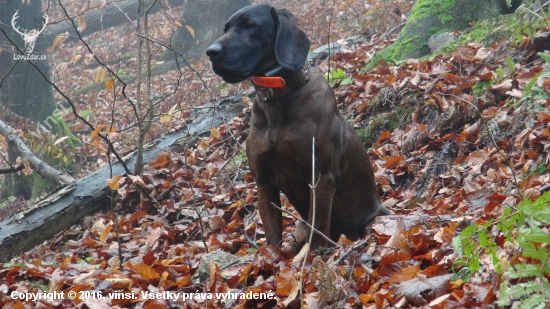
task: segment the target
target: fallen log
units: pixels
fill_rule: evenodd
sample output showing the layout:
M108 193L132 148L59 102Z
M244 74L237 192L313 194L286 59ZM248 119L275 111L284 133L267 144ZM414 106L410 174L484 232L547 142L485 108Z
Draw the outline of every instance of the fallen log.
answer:
M108 166L61 188L41 201L31 206L22 212L12 215L0 223L0 262L8 262L10 258L50 238L55 234L67 228L76 223L85 216L93 214L106 208L109 204L110 190L105 181L110 178L111 172ZM164 135L150 142L143 152L143 159L146 164L155 158L164 150L181 150L187 145L194 143L202 133L210 134L210 128L219 126L225 121L231 119L243 110L242 102L243 94L219 99L204 107L211 106L197 113L196 118L183 129L177 132ZM125 174L124 169L120 161L112 164L112 175ZM123 158L130 170L134 170L135 156L133 152Z
M15 131L0 120L0 135L4 136L8 142L8 144L15 153L23 159L27 160L35 171L43 178L56 185L62 185L72 183L75 179L66 173L57 170L34 155L20 138ZM15 172L18 169L12 168L11 170Z

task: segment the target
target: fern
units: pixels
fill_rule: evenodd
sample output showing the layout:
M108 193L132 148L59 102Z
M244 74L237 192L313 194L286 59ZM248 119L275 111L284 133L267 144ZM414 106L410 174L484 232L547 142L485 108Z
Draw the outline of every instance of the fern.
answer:
M537 294L532 294L532 295L528 297L528 298L521 302L521 308L526 309L532 309L539 308L541 309L545 307L545 301L543 297L541 295Z
M550 54L540 52L536 54L545 61L545 62L550 63Z
M507 276L514 279L521 278L537 277L540 273L540 267L536 265L530 264L518 264L506 272Z
M500 299L497 303L502 306L506 306L510 304L512 300L517 299L521 299L527 296L539 291L540 289L539 283L534 280L524 283L518 284L508 288L506 282L501 284L501 290Z
M498 302L499 306L507 306L512 305L516 308L543 308L550 303L550 283L548 279L550 275L550 235L543 228L550 225L550 193L548 191L535 201L525 200L517 207L517 212L512 213L512 208L506 208L496 226L491 220L482 226L474 225L468 226L452 242L459 258L454 264L459 266L458 271L455 271L455 277L467 280L480 266L480 253L485 253L490 259L497 272L501 272L501 262L498 258L498 245L494 235L499 233L491 233L491 229L495 229L509 241L518 245L524 258L505 260L513 265L505 269L500 287L500 298Z

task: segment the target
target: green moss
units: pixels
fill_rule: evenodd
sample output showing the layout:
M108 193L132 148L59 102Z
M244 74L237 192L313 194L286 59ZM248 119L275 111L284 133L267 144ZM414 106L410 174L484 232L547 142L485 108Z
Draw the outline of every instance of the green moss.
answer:
M436 27L432 27L428 30L428 34L431 36L439 33L440 29L441 28Z
M451 22L453 19L453 17L451 15L443 14L441 15L440 16L440 20L443 24L447 24Z
M376 54L372 59L364 68L366 69L370 69L375 67L379 60L383 59L390 63L395 63L401 60L403 56L408 54L415 49L419 49L422 48L421 40L421 36L416 36L398 42L398 41L381 51Z
M387 130L391 132L401 124L403 119L407 118L408 114L409 114L413 111L413 107L405 108L398 106L395 110L384 114L378 115L372 118L366 127L357 130L357 134L361 139L365 148L371 147L377 140L381 133Z
M422 18L428 17L436 13L442 23L445 24L453 20L452 16L447 14L455 7L455 0L419 0L413 9L409 17L409 21L415 21Z
M245 150L241 148L238 153L235 154L226 165L225 164L224 170L231 173L235 172L239 169L241 164L247 164L247 159Z
M475 97L478 97L483 94L484 91L494 84L494 78L493 78L489 81L478 81L472 88L472 92Z

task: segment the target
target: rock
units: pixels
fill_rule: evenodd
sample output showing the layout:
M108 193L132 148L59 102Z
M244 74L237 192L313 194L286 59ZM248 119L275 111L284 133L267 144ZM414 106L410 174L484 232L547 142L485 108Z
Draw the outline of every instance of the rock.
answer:
M232 266L237 265L243 263L247 263L252 262L253 256L240 258L232 255L221 250L215 250L203 256L200 261L199 269L199 282L205 282L209 277L210 273L210 269L209 265L211 260L221 269L222 269L230 265Z
M308 60L312 63L314 59L324 60L328 58L329 50L330 45L330 54L334 55L340 52L342 45L350 45L364 42L371 38L369 37L371 36L362 34L363 35L358 35L352 36L348 38L339 40L336 42L321 46L310 52L308 56Z
M433 35L428 39L428 46L431 51L431 53L435 53L439 51L443 48L451 44L456 38L456 36L452 33L449 32L445 33Z

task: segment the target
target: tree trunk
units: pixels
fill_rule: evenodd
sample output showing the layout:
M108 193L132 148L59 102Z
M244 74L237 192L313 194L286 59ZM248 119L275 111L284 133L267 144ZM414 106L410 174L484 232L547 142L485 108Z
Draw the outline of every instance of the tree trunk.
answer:
M0 78L4 78L0 87L0 103L23 117L37 122L46 119L55 109L55 105L52 87L42 77L31 64L26 61L16 61L13 57L20 54L0 30ZM12 18L17 10L19 17L16 22L20 32L27 30L40 29L44 21L40 0L33 0L29 6L20 1L9 1L7 5L0 5L0 25L12 41L16 43L19 49L25 50L25 43L21 35L15 32L11 25ZM37 55L46 55L47 46L44 36L40 33L32 54ZM49 77L49 67L47 61L34 61L40 70Z
M17 10L19 17L15 20L16 27L19 27L19 32L23 33L42 28L45 21L41 6L41 0L32 0L29 5L21 1L9 1L8 4L0 5L0 25L7 35L0 31L0 78L3 78L0 85L0 103L22 117L38 122L45 120L55 109L55 104L52 87L45 81L40 73L27 61L14 59L20 54L10 41L14 42L21 51L26 49L25 43L21 35L15 31L11 24L12 19ZM33 178L11 173L9 177L11 186L4 186L3 193L15 196L23 196L30 198L33 185ZM48 46L42 32L38 36L33 50L28 49L27 52L38 57L46 56ZM49 68L47 59L40 61L33 61L36 65L45 75L49 77ZM8 159L13 165L18 155L14 149L8 148Z
M208 46L223 34L223 26L232 14L244 7L250 5L250 0L187 0L183 6L182 15L182 19L185 23L183 27L178 28L172 38L171 45L173 49L182 54L187 58L199 58L203 57ZM169 50L165 52L171 55L168 59L174 59ZM190 27L194 33L192 33L186 26Z
M67 228L76 223L85 216L93 214L109 206L111 190L106 184L106 180L112 175L121 175L125 173L121 163L113 163L112 171L107 167L93 173L76 181L75 183L62 188L37 204L31 206L25 211L11 216L0 223L0 262L8 262L10 258L17 254L30 249L34 246L50 238L55 234ZM143 151L143 162L149 162L157 157L165 149L180 151L190 144L194 144L202 133L210 134L210 128L221 125L225 119L230 119L236 116L241 112L243 107L242 102L243 95L238 95L214 101L211 106L215 107L196 116L195 120L187 126L185 130L163 136L151 142L156 147ZM126 161L128 168L133 171L135 160L135 155L131 155ZM212 111L216 108L217 112Z
M430 54L430 50L428 47L428 38L433 35L456 30L461 31L470 27L470 23L472 22L497 16L508 12L507 8L502 0L436 0L419 0L413 8L406 24L394 43L376 54L367 67L374 67L379 60L383 59L389 62L395 62L411 58L418 58Z

